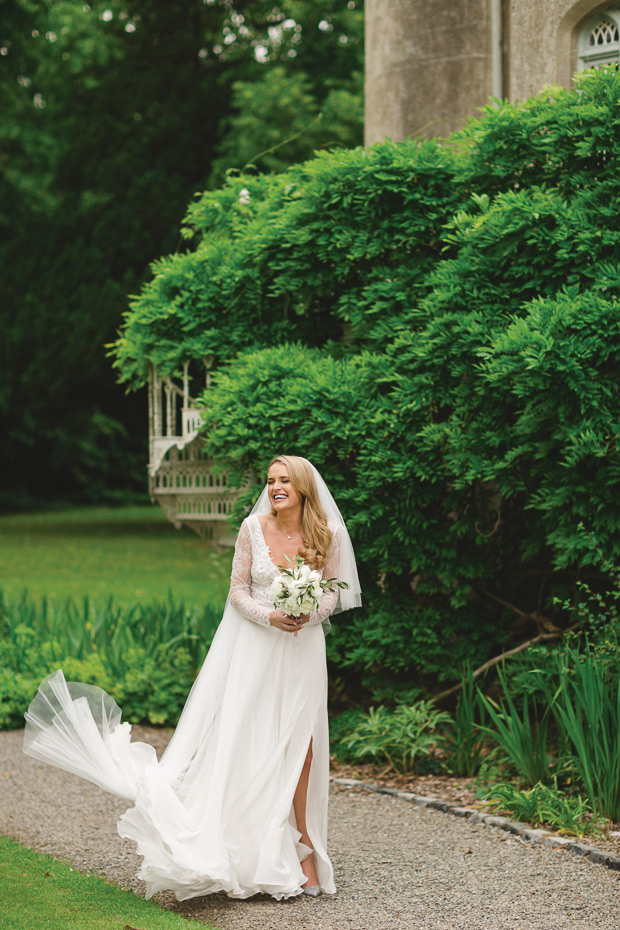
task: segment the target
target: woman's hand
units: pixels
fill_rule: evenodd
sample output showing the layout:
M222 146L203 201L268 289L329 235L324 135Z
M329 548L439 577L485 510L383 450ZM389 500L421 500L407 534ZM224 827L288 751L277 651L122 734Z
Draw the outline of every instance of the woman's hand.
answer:
M269 620L271 625L285 632L290 632L294 633L298 631L302 624L302 616L299 619L286 615L280 608L271 612L269 616Z

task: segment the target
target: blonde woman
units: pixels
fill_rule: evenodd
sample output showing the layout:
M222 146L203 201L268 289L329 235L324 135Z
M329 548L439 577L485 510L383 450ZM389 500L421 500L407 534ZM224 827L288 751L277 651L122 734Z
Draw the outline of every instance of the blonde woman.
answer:
M220 891L241 899L263 891L277 898L335 892L332 866L326 851L328 783L327 683L324 635L332 613L360 605L360 589L352 546L340 512L317 470L304 458L280 455L270 462L265 489L239 530L233 562L230 592L223 618L169 745L159 763L151 746L130 742L128 724L120 724L120 708L100 689L65 681L60 670L44 681L26 716L25 752L73 772L134 803L117 824L120 835L135 841L143 861L139 876L147 883L147 897L161 890L172 890L179 900ZM335 577L349 586L324 595L318 611L295 619L274 608L271 586L283 566L298 555L326 578Z

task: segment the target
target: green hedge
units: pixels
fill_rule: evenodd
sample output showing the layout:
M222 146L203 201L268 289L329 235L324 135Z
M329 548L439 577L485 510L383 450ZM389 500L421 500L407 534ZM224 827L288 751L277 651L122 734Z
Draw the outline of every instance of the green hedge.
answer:
M613 69L580 74L575 91L549 87L528 102L491 107L446 141L408 141L322 155L277 177L235 179L191 204L184 229L191 251L157 262L153 280L134 302L115 350L121 377L136 386L144 379L149 360L171 371L183 360L212 356L216 373L206 404L204 428L209 454L234 462L238 475L264 467L275 451L305 453L324 472L349 522L358 554L368 609L339 620L328 649L347 686L365 685L384 697L399 689L415 692L502 647L563 619L552 598L565 595L592 556L577 525L593 528L605 552L617 559L620 487L618 382L620 358L620 246L616 215L620 189L620 76Z
M70 599L55 608L46 599L34 600L25 593L18 599L6 598L0 591L0 730L23 726L23 716L42 679L61 667L66 679L97 685L110 693L121 707L125 719L135 723L146 722L157 725L175 725L222 614L220 606L187 609L183 603L169 601L118 608L111 599L98 605L87 599L79 607Z
M441 251L440 230L459 204L468 198L455 182L456 157L435 141L377 145L371 148L319 154L311 161L276 176L249 176L231 180L220 190L206 192L189 208L182 231L190 251L174 254L152 264L153 278L133 301L114 351L121 379L140 386L146 379L148 361L158 364L162 371L174 371L183 360L212 356L216 366L248 348L267 347L299 339L309 346L348 344L353 328L364 331L366 343L382 345L387 330L380 317L387 311L393 313L396 300L406 305ZM249 202L240 194L245 188Z

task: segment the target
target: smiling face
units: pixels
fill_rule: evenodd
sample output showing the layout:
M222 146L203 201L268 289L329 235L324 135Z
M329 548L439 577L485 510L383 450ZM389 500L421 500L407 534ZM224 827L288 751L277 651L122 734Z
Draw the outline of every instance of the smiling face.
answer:
M286 511L292 511L301 506L302 499L293 484L289 476L287 467L284 463L276 461L269 467L267 482L270 502L273 510L276 514Z

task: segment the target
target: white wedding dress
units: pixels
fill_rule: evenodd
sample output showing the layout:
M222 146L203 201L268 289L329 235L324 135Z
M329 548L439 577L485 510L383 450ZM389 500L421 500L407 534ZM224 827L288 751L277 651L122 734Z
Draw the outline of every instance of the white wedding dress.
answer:
M119 834L136 842L142 864L139 875L147 884L147 898L161 890L172 890L179 900L220 891L240 899L263 891L279 899L300 894L305 878L300 863L309 850L300 841L291 804L311 739L313 751L307 799L307 826L314 850L320 884L326 893L335 893L333 871L326 849L329 766L325 642L323 625L338 602L338 593L324 595L320 608L296 635L278 630L268 623L273 604L269 587L280 570L272 561L257 514L245 519L236 544L228 604L205 663L193 687L173 738L159 762L152 746L129 742L130 725L120 722L120 709L101 688L66 682L60 670L44 680L26 716L25 752L81 776L134 803L118 821ZM330 522L333 538L323 577L338 577L341 538L347 531Z

